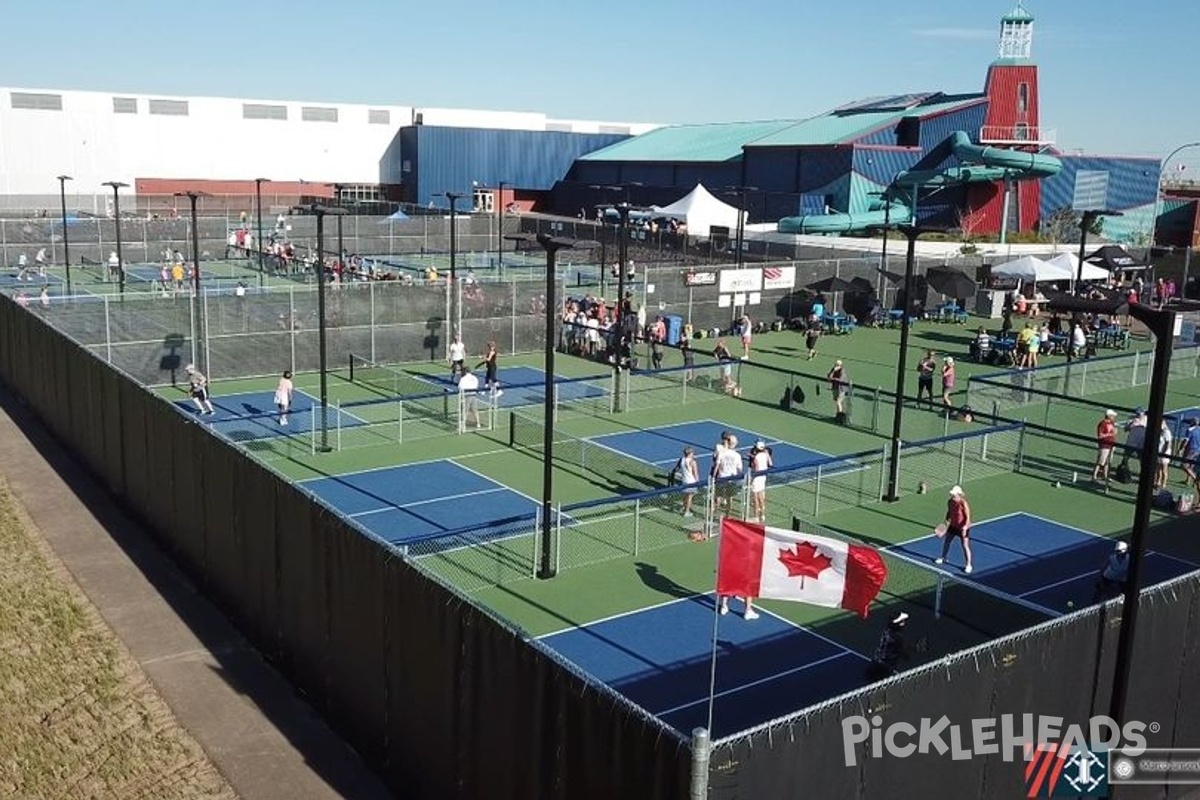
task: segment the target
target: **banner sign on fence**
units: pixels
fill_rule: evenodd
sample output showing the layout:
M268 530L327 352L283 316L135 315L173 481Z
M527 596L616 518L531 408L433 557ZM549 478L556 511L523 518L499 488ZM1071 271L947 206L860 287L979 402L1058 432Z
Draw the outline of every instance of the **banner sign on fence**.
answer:
M698 286L717 285L717 273L714 271L689 271L684 273L684 285L689 287Z
M785 267L767 267L763 268L763 284L762 288L765 290L780 289L792 289L795 285L795 278L796 270L794 266L789 266Z
M719 279L720 283L719 292L724 293L742 293L762 290L762 282L763 278L762 269L758 268L751 269L725 269L720 271Z

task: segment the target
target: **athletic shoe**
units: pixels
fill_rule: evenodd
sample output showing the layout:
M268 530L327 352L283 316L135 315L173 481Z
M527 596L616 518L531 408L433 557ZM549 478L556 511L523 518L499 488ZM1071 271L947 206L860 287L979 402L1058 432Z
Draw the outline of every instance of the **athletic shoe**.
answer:
M940 565L944 563L944 559L939 557L934 559L934 563L938 565Z
M503 390L497 389L494 395L497 398L501 397L504 393Z
M973 569L971 565L967 565L964 569L965 574L969 574L973 571L971 570Z
M744 613L744 619L749 620L753 620L758 619L760 615L752 609L747 609Z
M728 605L722 604L719 609L719 613L722 615L726 615L729 611Z
M694 515L692 511L687 511L683 513L683 517L688 518L693 517Z

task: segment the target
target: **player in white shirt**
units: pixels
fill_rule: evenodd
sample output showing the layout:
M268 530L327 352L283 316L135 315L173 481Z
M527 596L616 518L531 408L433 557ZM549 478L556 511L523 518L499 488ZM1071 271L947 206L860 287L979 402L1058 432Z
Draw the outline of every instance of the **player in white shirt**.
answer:
M466 364L462 364L458 385L460 396L460 407L467 424L476 428L481 427L478 409L478 393L480 385L479 379Z
M750 469L752 474L751 483L751 488L755 518L761 522L765 522L765 508L766 472L773 464L770 450L763 441L759 440L749 453Z
M451 369L451 379L455 380L465 373L465 365L466 349L465 345L462 341L460 334L455 334L454 338L448 349L448 359Z
M279 380L274 395L274 401L279 411L278 423L282 426L288 426L288 413L293 400L294 388L291 371L285 370Z

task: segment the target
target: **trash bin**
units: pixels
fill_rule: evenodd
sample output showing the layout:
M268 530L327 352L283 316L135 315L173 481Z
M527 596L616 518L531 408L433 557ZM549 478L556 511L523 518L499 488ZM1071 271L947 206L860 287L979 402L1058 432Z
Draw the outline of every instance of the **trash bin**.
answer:
M666 327L666 344L670 346L677 346L681 338L683 329L683 318L678 315L665 315L664 320Z

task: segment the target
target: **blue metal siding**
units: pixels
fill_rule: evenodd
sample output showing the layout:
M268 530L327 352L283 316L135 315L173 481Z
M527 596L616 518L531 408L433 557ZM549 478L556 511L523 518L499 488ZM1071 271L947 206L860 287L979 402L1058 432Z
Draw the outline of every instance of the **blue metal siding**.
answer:
M987 103L983 102L977 105L943 114L922 118L920 137L921 148L926 151L935 147L956 131L965 131L975 141L986 117ZM889 125L859 139L855 143L896 146L895 125ZM914 109L913 115L918 115L919 109Z
M409 160L406 132L413 132L412 161L415 175L410 178L406 196L411 202L444 204L444 192L471 193L474 181L484 185L494 185L501 181L526 190L549 190L564 176L580 156L628 138L621 134L590 134L547 131L530 131L454 128L434 126L412 126L401 130L402 159Z
M1131 241L1150 232L1160 170L1160 162L1155 159L1101 156L1078 156L1062 155L1063 168L1058 174L1042 181L1040 216L1044 219L1060 208L1070 207L1074 199L1077 174L1081 171L1108 173L1108 186L1106 210L1122 211L1123 216L1106 218L1102 228L1104 237L1120 241Z

